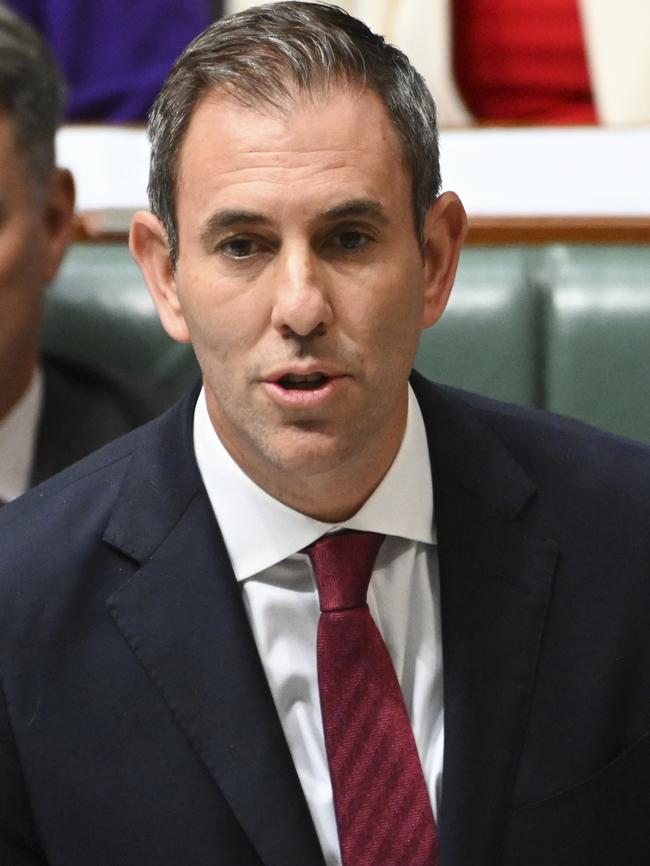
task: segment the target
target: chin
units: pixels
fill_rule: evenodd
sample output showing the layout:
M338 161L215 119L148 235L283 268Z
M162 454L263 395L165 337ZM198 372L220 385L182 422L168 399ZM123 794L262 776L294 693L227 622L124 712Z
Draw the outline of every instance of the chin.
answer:
M339 437L311 431L301 431L285 436L280 436L266 443L265 451L268 461L277 468L287 472L301 472L307 475L324 473L339 469L342 463L351 456L355 449L352 443L347 443Z

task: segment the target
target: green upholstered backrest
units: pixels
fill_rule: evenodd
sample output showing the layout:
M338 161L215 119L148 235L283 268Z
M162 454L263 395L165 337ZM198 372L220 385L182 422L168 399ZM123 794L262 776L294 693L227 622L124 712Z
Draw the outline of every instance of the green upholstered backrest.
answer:
M44 345L52 351L147 381L173 398L197 378L197 366L190 348L173 342L163 330L143 279L126 246L119 244L83 244L74 244L46 298ZM472 248L464 251L451 301L441 323L423 333L416 366L431 378L503 399L535 405L539 371L536 298L527 280L528 251L517 248Z
M470 247L463 252L456 284L447 310L438 324L423 333L415 367L433 379L505 400L544 407L650 443L650 247L557 246L544 248L508 247ZM44 345L51 351L143 381L164 400L171 401L195 381L199 371L190 346L175 344L163 331L141 275L124 244L74 244L46 299Z
M610 431L650 443L650 247L637 246L607 247L559 247L548 250L549 284L546 309L545 406L553 411L573 416Z
M526 405L538 405L541 386L540 369L541 338L539 308L540 300L532 279L534 251L524 248L471 247L463 251L456 280L447 309L438 324L423 332L415 365L417 369L432 379L496 398Z
M55 282L49 287L46 298L43 341L45 348L60 355L128 377L132 377L156 390L162 401L171 402L197 379L198 369L191 347L173 342L163 330L142 276L124 244L84 244L75 244L69 251Z

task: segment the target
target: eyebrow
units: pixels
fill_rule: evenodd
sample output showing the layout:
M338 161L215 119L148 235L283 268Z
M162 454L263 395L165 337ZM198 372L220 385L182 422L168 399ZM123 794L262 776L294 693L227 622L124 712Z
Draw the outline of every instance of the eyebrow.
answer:
M371 199L353 199L333 207L324 212L323 216L325 219L332 220L354 217L369 217L382 224L387 224L389 220L383 208L379 202Z
M237 225L264 224L268 224L271 222L269 218L260 213L237 209L224 209L214 212L207 221L201 232L201 239L205 242L210 241L214 234L221 230Z
M204 243L209 243L215 234L224 229L244 225L270 225L272 220L262 213L234 208L236 209L222 209L212 214L201 231L201 238ZM326 210L318 218L329 221L355 217L363 217L370 218L384 225L389 222L387 215L379 202L371 199L351 199Z

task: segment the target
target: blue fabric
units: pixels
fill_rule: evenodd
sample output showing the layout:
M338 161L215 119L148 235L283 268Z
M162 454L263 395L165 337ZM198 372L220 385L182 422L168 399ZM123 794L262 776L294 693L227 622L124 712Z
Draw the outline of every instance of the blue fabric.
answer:
M7 4L43 34L49 42L69 87L69 96L66 117L70 120L140 121L144 119L173 62L188 43L220 14L220 4L210 0L112 0L94 4L86 0L8 0Z

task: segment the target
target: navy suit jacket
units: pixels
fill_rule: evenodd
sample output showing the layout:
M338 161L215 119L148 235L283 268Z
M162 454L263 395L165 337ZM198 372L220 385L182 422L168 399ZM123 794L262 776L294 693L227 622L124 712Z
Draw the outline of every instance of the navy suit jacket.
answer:
M323 866L323 859L249 627L238 587L193 456L191 397L164 416L111 444L1 511L0 532L0 862L5 866L48 863L52 866ZM444 866L648 866L650 850L650 450L572 422L434 386L413 375L429 438L439 545L444 663L445 749L439 828Z

